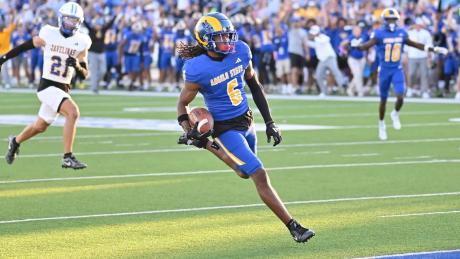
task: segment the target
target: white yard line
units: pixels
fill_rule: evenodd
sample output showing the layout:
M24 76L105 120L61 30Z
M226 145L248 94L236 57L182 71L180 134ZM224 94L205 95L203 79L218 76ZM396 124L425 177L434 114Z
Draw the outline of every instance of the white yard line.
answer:
M202 211L222 210L227 209L252 208L257 207L263 207L267 205L260 203L254 204L230 205L206 207L186 208L173 209L155 210L131 212L106 213L100 214L79 215L71 216L61 216L37 218L32 218L8 220L0 221L0 224L6 224L32 222L45 221L66 220L92 218L109 217L126 216L143 215L156 214L171 213L178 213ZM354 201L382 200L387 199L419 198L424 197L451 196L460 195L460 192L449 192L447 193L440 193L418 194L400 195L380 196L360 197L342 198L332 199L310 200L286 202L284 204L288 205L303 204L317 204L341 202Z
M0 184L28 183L41 182L63 181L82 180L107 179L127 178L148 177L171 176L196 175L207 174L216 174L233 172L229 169L222 170L214 170L194 171L172 172L149 173L133 174L104 175L96 176L67 177L61 178L46 178L26 179L8 180L0 181ZM381 162L359 163L329 164L305 165L267 168L268 172L279 171L309 169L336 168L353 167L380 166L389 166L410 165L414 164L418 165L423 164L455 163L460 163L460 159L453 159L449 160L445 159L437 159L439 160L419 161L397 161Z
M446 142L456 141L460 141L460 138L439 138L437 139L423 139L401 140L375 141L367 141L345 142L317 143L286 144L282 144L281 149L293 148L308 147L317 147L340 146L370 145L383 144L381 145L392 144L421 143ZM190 147L179 147L177 148L151 149L143 150L117 150L107 151L85 152L78 152L74 154L79 155L86 156L91 155L100 155L133 154L158 153L183 152L196 151L200 151L199 149ZM40 154L20 155L19 158L31 158L52 157L57 157L63 155L60 153L52 153L50 154ZM258 149L260 152L273 151L273 149L277 149L270 146L259 146Z
M350 113L325 114L307 114L287 115L283 115L282 117L283 119L292 118L333 118L340 117L338 118L351 117L361 117L376 116L377 112L367 113L354 113L350 112ZM416 116L421 115L419 116L430 115L437 115L442 114L440 115L449 114L456 114L460 115L460 110L458 111L413 111L401 112L401 116L403 117L407 115L408 116Z
M388 215L380 216L378 217L385 218L402 217L419 216L436 215L443 214L447 214L460 213L460 210L452 210L454 211L448 211L434 212L416 213L406 214L402 214Z
M358 154L346 154L340 155L343 157L366 157L377 156L380 154L378 153L362 153Z
M298 95L294 96L278 95L269 94L268 97L269 100L296 100L333 101L358 102L379 102L380 98L376 96L374 97L358 97L336 96L329 96L322 98L317 97L319 96ZM167 93L145 92L132 92L111 90L109 91L101 90L103 91L99 91L99 96L121 96L144 97L171 97L178 98L179 93ZM453 104L459 104L459 102L454 99L438 98L425 99L417 98L406 98L404 102L411 103L430 103ZM32 89L0 89L0 93L12 93L35 94L36 90ZM79 95L95 95L89 90L82 90L76 89L72 91L72 95L78 96ZM395 97L390 97L388 100L391 102L395 101ZM252 98L250 94L248 94L247 97ZM197 95L198 98L202 98L201 95Z
M416 156L400 157L395 157L392 159L399 160L405 160L420 159L428 159L433 157L429 155L419 155L421 156Z

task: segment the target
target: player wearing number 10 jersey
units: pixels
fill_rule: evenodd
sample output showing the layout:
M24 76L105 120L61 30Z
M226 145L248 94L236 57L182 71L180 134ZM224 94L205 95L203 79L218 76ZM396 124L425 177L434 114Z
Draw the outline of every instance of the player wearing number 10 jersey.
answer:
M178 54L186 60L183 71L185 84L178 102L178 121L185 131L184 135L179 139L179 144L192 144L210 151L232 168L241 178L251 178L254 182L259 195L264 202L288 228L296 242L305 242L316 234L312 231L303 227L293 219L272 187L267 173L256 153L256 136L251 113L244 89L244 81L248 85L254 100L266 124L266 133L269 141L273 137L275 146L281 142L281 133L272 120L267 101L251 62L252 54L247 44L237 40L237 32L228 18L220 13L209 13L201 18L195 26L194 35L199 45L178 44ZM209 134L200 134L197 130L197 126L192 127L189 123L186 107L192 102L198 92L202 94L206 104L215 121L213 135L214 141L208 141Z
M73 2L67 2L59 10L59 27L45 26L40 30L39 35L13 49L9 52L0 58L0 66L7 60L16 56L25 51L35 48L44 48L44 63L42 77L38 89L37 96L41 103L37 120L25 128L20 134L15 137L10 137L6 158L7 164L12 164L14 160L19 152L19 144L25 141L40 133L44 132L48 127L61 114L65 117L64 132L63 136L64 144L64 156L62 162L62 168L84 169L87 165L77 160L72 153L72 148L76 130L76 124L79 117L79 108L69 95L70 84L74 71L79 75L86 78L88 74L87 63L87 55L91 42L89 36L81 33L78 31L83 21L84 17L82 8L77 4Z
M373 33L370 40L363 44L357 39L351 41L351 47L355 47L361 50L366 50L375 45L380 66L379 77L380 103L379 112L379 138L386 141L387 135L384 120L387 99L389 93L390 85L393 84L395 94L397 99L395 104L395 108L390 115L393 122L393 126L397 131L402 127L399 118L399 112L403 104L403 98L405 91L405 81L401 61L403 50L405 44L418 49L447 55L447 48L427 46L413 41L408 38L408 33L403 29L398 27L400 17L398 11L393 8L388 8L382 11L382 18L384 22L384 26Z

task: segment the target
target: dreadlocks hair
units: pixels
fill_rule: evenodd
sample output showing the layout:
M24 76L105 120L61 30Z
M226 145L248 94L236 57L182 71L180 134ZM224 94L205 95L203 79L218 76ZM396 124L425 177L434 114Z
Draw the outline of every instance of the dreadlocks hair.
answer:
M192 45L194 44L188 44L183 42L179 42L178 47L177 45L177 50L180 57L186 60L193 58L206 53L207 51L199 45L198 44Z

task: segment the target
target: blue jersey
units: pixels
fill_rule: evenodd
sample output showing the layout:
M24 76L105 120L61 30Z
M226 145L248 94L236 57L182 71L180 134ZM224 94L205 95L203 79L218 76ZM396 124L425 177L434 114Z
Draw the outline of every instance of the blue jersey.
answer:
M144 55L149 55L151 51L150 51L153 47L153 31L151 28L147 28L144 33L143 44L143 51ZM146 54L147 53L149 54Z
M350 56L356 59L360 59L364 58L364 51L360 50L356 48L351 48L349 52L349 56ZM349 35L348 40L350 42L354 39L361 39L361 42L365 42L368 41L368 37L366 34L362 33L359 37L355 37L353 34Z
M401 68L401 59L404 48L404 44L408 38L408 33L404 29L398 28L392 32L383 27L374 32L372 37L376 39L377 42L376 47L377 56L379 60L379 63L382 68Z
M249 108L244 86L244 74L251 61L252 55L248 45L239 40L236 44L234 53L227 54L222 61L217 61L204 54L186 61L183 69L184 81L198 84L201 86L199 91L204 97L205 102L208 109L212 115L215 121L221 121L231 119L239 116L245 113Z
M161 30L159 42L160 50L161 53L168 53L172 54L173 53L174 43L174 34L171 30L163 29L165 30Z
M25 33L22 35L15 34L12 38L12 42L14 47L16 47L31 39L31 35L30 37L27 33ZM22 53L18 56L21 57L25 56L24 55L24 53Z
M115 26L113 26L113 27L106 31L105 35L104 36L105 51L108 52L112 51L116 51L118 47L119 41L118 31L117 30Z
M289 58L288 49L288 35L287 30L282 36L278 36L274 37L273 42L275 46L277 60L281 60Z
M130 55L140 55L140 51L142 46L142 42L144 37L143 35L139 33L135 33L131 31L127 31L123 38L127 41L126 42L124 46L124 53Z
M261 30L259 34L259 36L261 40L261 47L260 45L261 52L272 52L276 49L275 48L273 44L273 31L269 29L267 30Z

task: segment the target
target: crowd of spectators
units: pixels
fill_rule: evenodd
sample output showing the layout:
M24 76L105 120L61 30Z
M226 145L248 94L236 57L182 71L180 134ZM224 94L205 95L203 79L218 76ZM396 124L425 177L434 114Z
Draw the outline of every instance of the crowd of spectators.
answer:
M450 51L447 56L430 54L406 46L402 59L406 77L407 97L416 96L425 98L450 96L460 89L460 82L457 78L459 69L460 34L459 9L457 1L449 0L441 2L426 0L328 0L224 0L220 1L184 0L89 0L77 2L84 8L85 22L81 29L89 34L93 42L89 55L90 78L88 82L76 80L77 87L86 87L96 92L100 89L117 88L131 90L177 91L180 87L182 61L177 55L175 48L180 42L193 43L193 26L203 14L214 11L221 11L230 18L238 31L239 39L248 43L253 53L253 63L259 74L260 80L268 92L284 94L318 94L322 96L333 94L345 94L351 96L362 96L378 94L377 79L378 60L374 49L363 52L349 47L349 42L359 37L364 41L371 37L373 30L381 26L380 14L385 7L395 7L401 13L400 26L408 30L411 38L422 43L446 47ZM0 0L0 55L37 34L41 27L46 24L57 26L57 10L66 1L58 0ZM1 80L3 87L36 87L43 60L40 49L35 49L14 59L2 69ZM460 93L455 96L460 100Z

